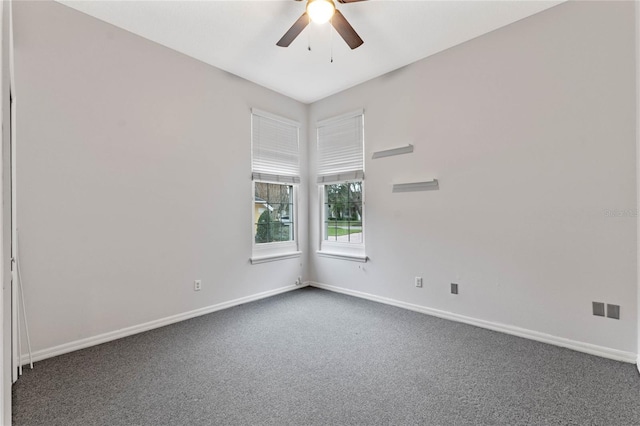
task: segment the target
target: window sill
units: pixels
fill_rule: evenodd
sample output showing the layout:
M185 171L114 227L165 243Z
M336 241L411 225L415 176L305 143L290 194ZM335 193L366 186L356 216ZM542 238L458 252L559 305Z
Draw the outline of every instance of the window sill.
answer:
M318 251L316 252L319 256L331 258L351 261L365 263L369 260L368 256L355 254L341 253L326 251Z
M262 256L254 256L250 258L251 264L257 264L275 261L294 258L300 257L303 253L300 251L294 251L296 252L291 252L275 254Z

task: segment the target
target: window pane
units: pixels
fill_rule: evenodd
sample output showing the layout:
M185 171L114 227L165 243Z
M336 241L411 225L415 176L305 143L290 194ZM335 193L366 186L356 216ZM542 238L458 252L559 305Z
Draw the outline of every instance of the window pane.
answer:
M334 241L360 244L363 242L362 235L362 182L352 182L340 184L325 185L324 228L324 239L328 241Z
M293 212L293 186L260 182L255 182L255 204L254 217L256 233L255 234L255 243L266 243L286 241L293 241L294 237L293 226L294 221Z

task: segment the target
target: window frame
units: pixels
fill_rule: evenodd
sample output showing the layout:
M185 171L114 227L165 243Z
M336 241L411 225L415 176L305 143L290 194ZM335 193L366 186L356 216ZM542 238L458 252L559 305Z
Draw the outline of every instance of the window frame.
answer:
M302 253L299 249L298 227L299 229L298 195L300 184L300 171L297 176L286 175L282 176L254 170L254 126L253 121L255 115L282 123L296 128L296 138L299 156L300 150L300 123L252 107L251 114L251 160L252 176L250 188L252 205L251 210L251 240L252 254L249 260L251 264L257 264L285 259L300 257ZM291 241L282 241L263 243L256 243L255 238L256 234L255 201L256 183L263 183L274 184L292 187L292 209L291 214L294 228Z
M256 183L264 183L275 184L292 187L292 207L293 223L294 227L293 231L292 240L262 243L255 243L256 225L255 220L252 220L251 228L252 244L252 253L251 262L252 264L281 259L294 257L298 257L302 254L299 250L298 227L298 194L299 184L268 181L264 180L253 180L251 185L252 191L252 201L255 206L255 189Z
M341 181L323 183L318 185L319 191L320 219L319 228L320 243L317 253L322 256L341 259L364 262L368 260L365 250L366 238L366 211L365 188L366 184L364 179L341 180ZM325 207L326 199L326 186L349 183L351 182L361 182L362 212L361 216L362 228L362 239L361 243L332 241L325 239L325 223L327 220Z

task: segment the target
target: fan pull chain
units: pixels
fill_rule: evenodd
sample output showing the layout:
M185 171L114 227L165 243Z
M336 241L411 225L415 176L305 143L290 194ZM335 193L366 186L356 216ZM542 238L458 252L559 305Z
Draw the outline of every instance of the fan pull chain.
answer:
M334 62L333 57L333 37L334 39L333 32L334 34L333 27L333 15L330 19L331 26L330 27L330 54L331 56L330 63L332 63Z
M308 51L311 51L311 18L309 14L309 21L307 33L308 33Z

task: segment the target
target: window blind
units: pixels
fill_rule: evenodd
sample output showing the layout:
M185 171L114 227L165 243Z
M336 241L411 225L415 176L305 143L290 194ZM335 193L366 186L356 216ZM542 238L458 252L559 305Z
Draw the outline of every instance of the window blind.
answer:
M298 138L299 126L296 122L254 109L252 109L252 179L286 183L300 183L299 149Z
M317 136L318 152L318 183L322 183L349 180L362 180L364 176L364 150L363 110L338 117L318 122Z

